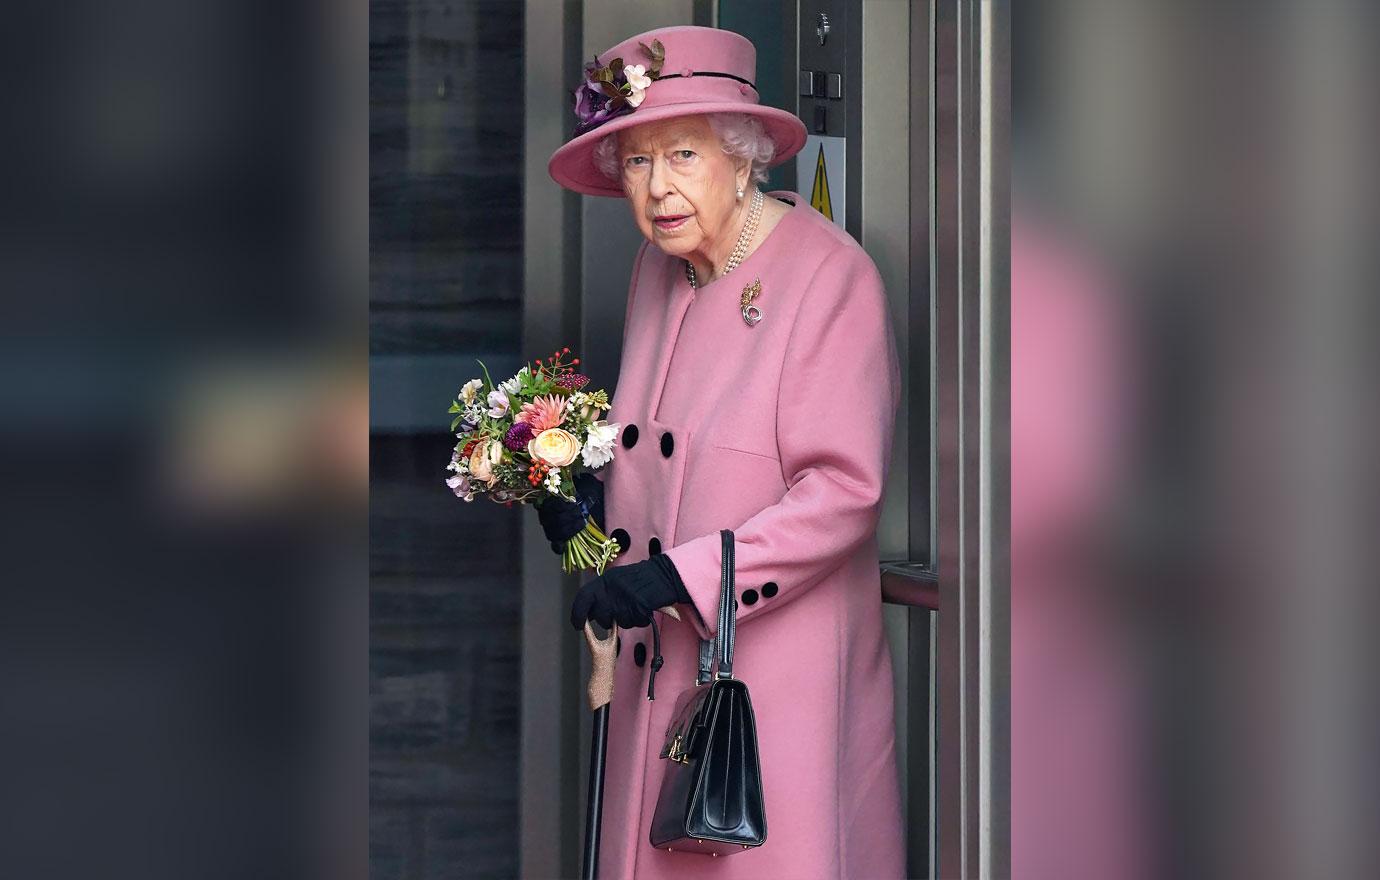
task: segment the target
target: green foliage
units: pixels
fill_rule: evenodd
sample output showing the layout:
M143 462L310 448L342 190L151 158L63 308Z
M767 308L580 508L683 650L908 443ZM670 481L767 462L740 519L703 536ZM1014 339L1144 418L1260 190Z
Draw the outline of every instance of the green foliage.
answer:
M495 387L491 379L487 368L483 363L483 362L476 359L484 373L484 377L486 385L486 394L493 391Z

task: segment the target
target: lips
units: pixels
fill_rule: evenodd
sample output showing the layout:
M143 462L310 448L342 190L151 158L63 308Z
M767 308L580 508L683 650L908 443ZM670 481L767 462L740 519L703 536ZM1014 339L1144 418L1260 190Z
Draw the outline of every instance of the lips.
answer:
M677 214L653 218L653 222L656 228L663 231L669 231L679 228L685 224L690 215L684 215Z

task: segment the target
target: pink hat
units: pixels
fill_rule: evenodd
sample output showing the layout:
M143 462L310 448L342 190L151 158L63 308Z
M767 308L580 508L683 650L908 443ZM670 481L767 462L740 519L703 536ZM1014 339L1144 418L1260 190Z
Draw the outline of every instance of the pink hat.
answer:
M594 147L606 135L641 124L680 116L725 112L747 113L759 118L777 148L768 168L786 161L804 148L806 128L793 113L759 104L755 81L755 49L750 41L735 32L698 26L678 26L658 29L634 36L606 51L586 66L582 83L575 91L576 135L553 154L548 165L550 176L563 187L588 195L624 196L620 183L605 176L593 162ZM627 68L642 65L642 75L628 75Z

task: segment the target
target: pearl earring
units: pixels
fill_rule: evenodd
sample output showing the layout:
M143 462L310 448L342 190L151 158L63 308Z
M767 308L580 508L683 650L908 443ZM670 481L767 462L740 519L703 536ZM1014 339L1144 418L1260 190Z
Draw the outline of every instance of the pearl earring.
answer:
M736 191L737 197L740 201L744 195L744 190L740 187Z

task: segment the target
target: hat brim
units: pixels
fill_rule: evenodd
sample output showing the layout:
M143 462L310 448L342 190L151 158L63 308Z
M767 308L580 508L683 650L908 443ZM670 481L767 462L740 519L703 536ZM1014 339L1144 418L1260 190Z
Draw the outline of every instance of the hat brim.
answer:
M766 168L776 167L795 156L804 146L808 132L800 119L792 113L773 107L749 103L725 102L689 102L642 108L615 118L592 130L572 139L553 154L548 165L549 175L561 186L586 195L616 197L623 197L625 193L619 183L606 177L593 162L594 148L600 140L612 133L646 123L682 116L718 113L744 113L759 117L777 150Z

